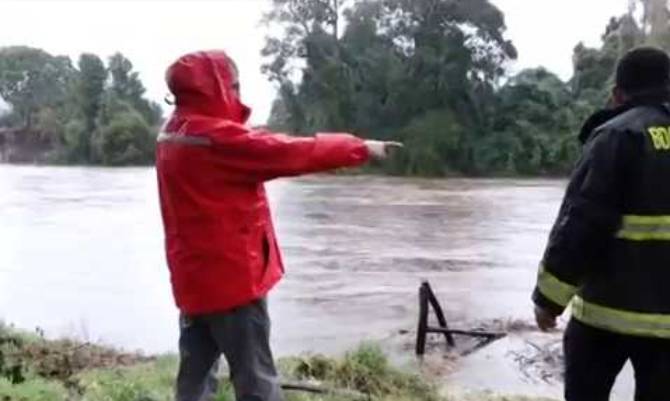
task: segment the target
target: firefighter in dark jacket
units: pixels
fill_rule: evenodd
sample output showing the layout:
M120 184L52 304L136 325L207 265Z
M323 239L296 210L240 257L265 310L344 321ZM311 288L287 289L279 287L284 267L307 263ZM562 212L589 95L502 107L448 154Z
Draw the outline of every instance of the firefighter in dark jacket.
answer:
M670 57L659 49L645 47L632 50L623 57L616 69L616 85L613 91L613 108L597 113L587 121L581 135L584 145L583 153L572 176L539 271L537 286L533 295L537 324L544 331L556 328L556 320L571 303L572 318L564 335L566 401L608 401L614 381L628 360L635 369L636 401L655 401L670 400Z

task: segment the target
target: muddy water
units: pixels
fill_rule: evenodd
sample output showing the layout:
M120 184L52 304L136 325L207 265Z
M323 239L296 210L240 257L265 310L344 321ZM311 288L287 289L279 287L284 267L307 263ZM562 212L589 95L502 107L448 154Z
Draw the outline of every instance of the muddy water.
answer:
M563 191L564 182L547 180L432 180L324 176L274 182L269 187L288 274L270 300L274 323L274 345L278 355L307 351L338 353L366 339L384 339L415 326L417 289L422 279L430 280L445 308L449 318L462 327L493 318L530 318L529 295L533 284L536 265ZM149 352L173 351L177 343L176 314L171 298L162 248L162 237L153 169L44 168L0 166L0 318L24 328L40 327L50 335L71 335Z

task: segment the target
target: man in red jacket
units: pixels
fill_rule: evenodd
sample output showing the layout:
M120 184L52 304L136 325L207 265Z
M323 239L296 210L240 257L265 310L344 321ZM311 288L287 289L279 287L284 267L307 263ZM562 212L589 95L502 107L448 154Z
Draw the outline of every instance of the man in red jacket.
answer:
M177 106L158 139L157 166L161 206L166 238L166 249L174 297L181 314L180 359L176 396L177 401L197 401L211 399L217 387L210 374L222 353L227 359L237 399L245 401L276 401L282 398L269 344L269 320L265 299L268 293L283 275L284 270L263 183L273 179L361 165L373 157L383 158L396 143L362 140L348 134L320 134L313 137L294 137L251 129L245 124L251 111L241 102L237 70L232 60L222 51L208 51L184 55L168 69L166 79Z

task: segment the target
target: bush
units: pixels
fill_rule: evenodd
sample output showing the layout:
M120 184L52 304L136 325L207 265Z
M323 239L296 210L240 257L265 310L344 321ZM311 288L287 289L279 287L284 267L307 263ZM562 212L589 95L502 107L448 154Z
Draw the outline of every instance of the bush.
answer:
M436 387L422 379L417 375L405 372L391 366L386 357L378 346L365 344L353 352L346 354L342 360L336 360L317 355L285 362L284 367L287 376L302 380L316 380L329 387L352 390L384 400L389 399L410 399L418 401L432 401L439 400L438 392Z
M87 151L89 147L89 140L84 121L78 120L72 120L65 125L64 136L65 157L68 161L75 162L81 162L88 159Z
M401 131L402 140L407 148L395 159L394 173L417 176L446 176L451 171L464 171L467 167L466 159L468 158L466 131L449 110L432 111L415 119Z
M110 120L109 124L101 128L99 134L96 139L96 151L98 158L103 164L113 166L133 164L147 164L153 162L155 136L151 128L140 114L134 111L128 111L116 115Z

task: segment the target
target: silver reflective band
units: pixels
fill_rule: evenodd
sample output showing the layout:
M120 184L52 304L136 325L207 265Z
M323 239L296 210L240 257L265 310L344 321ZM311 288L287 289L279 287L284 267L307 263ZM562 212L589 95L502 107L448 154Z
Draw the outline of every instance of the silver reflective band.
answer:
M182 144L203 146L207 146L211 145L211 139L204 137L191 136L183 135L178 135L166 133L160 133L157 138L157 143L175 143Z
M670 216L646 216L628 215L623 217L621 230L616 234L616 238L633 241L670 241Z

